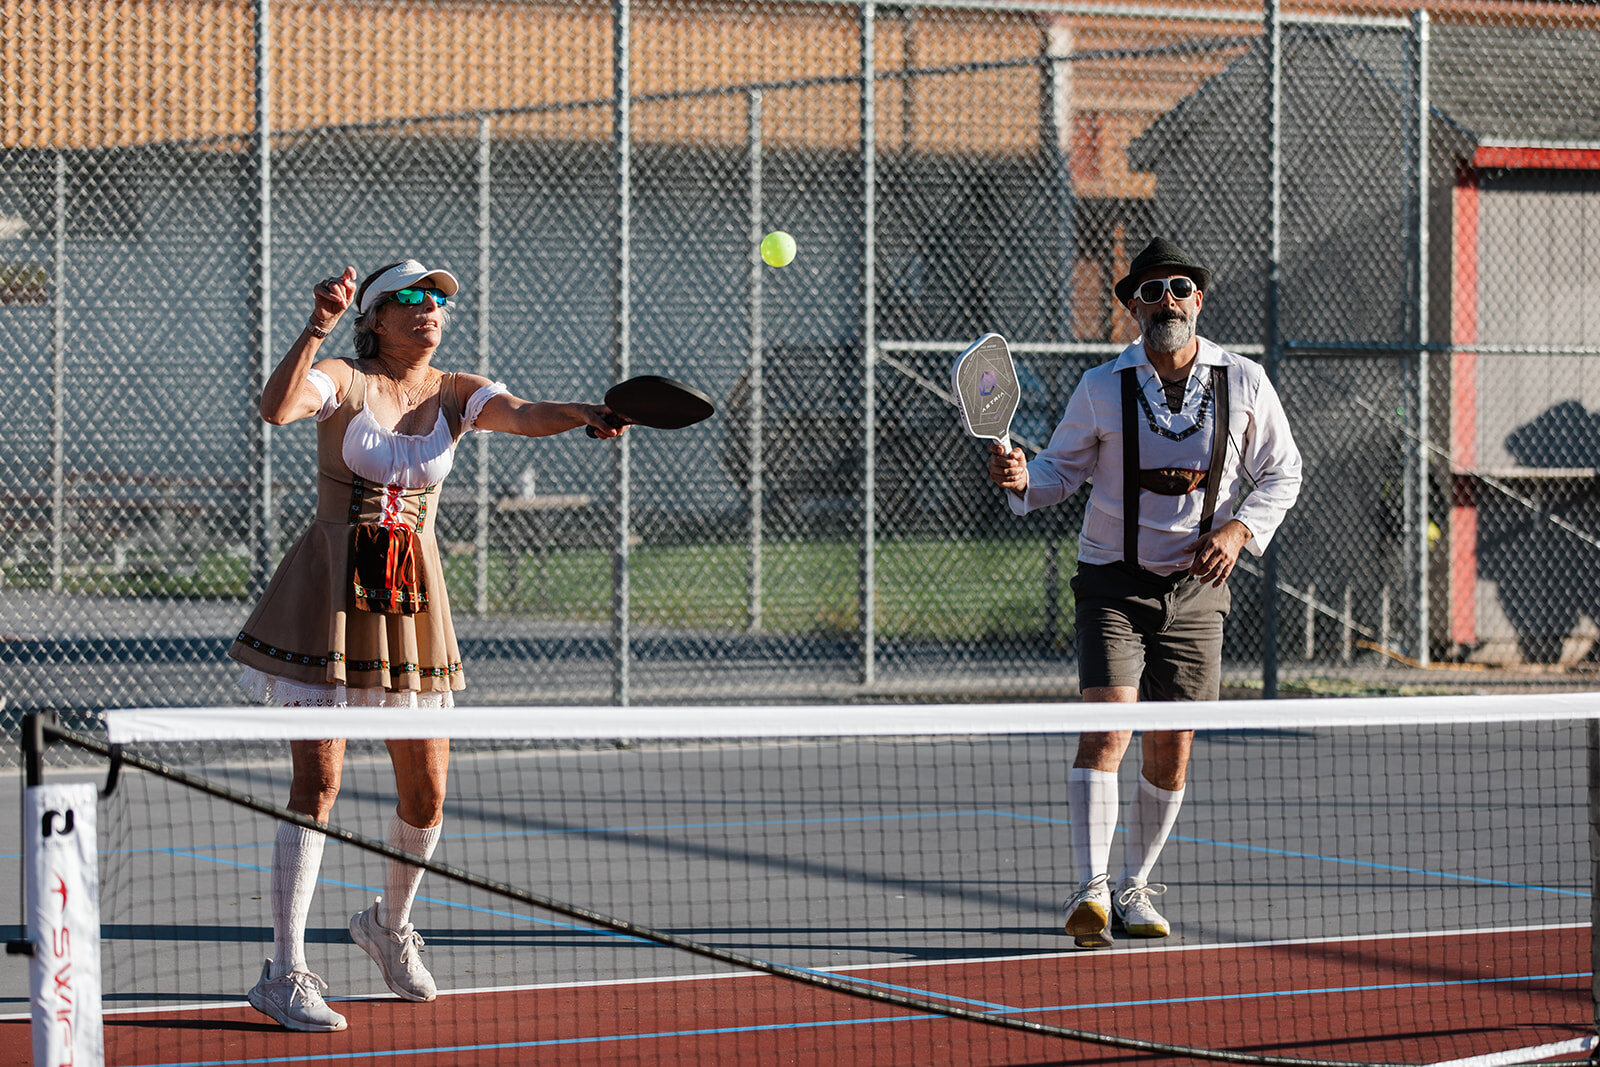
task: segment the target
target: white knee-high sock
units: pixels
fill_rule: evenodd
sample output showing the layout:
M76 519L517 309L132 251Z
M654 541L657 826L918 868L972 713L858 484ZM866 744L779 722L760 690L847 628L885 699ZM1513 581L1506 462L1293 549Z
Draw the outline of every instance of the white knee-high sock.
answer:
M274 942L272 977L277 978L296 970L308 970L304 945L305 929L326 840L325 835L288 823L280 823L276 835L272 860L270 901L273 916Z
M390 930L400 930L409 920L409 915L424 871L418 867L391 859L387 866L386 886L380 918L381 924ZM421 828L410 825L396 813L391 819L386 842L393 847L425 859L431 858L440 836L442 822L431 827Z
M1107 872L1111 847L1116 824L1119 794L1117 773L1086 768L1071 768L1068 781L1068 795L1073 853L1079 881L1083 883Z
M1135 794L1130 803L1127 822L1128 835L1121 878L1133 877L1148 881L1161 851L1176 822L1187 788L1170 791L1155 786L1141 775Z

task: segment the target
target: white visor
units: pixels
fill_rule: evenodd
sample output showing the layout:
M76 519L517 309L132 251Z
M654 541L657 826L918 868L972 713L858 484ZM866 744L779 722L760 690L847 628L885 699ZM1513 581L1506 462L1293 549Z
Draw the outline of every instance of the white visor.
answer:
M357 310L358 315L365 315L380 303L385 296L401 289L416 287L437 288L447 297L456 295L459 288L457 280L450 272L443 270L430 270L417 261L409 259L389 269L371 281L361 293Z

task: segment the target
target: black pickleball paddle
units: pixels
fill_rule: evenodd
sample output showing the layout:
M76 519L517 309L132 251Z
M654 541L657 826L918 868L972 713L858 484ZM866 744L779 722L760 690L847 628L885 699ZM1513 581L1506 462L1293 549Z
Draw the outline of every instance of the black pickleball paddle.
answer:
M679 429L707 419L716 411L713 402L704 392L674 379L658 375L639 375L616 384L606 392L604 400L615 416L613 425L635 424L660 429ZM586 432L592 437L597 436L591 426Z

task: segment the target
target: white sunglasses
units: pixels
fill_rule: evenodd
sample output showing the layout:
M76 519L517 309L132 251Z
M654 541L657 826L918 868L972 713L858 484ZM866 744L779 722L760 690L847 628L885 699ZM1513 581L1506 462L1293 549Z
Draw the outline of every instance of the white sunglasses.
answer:
M1192 297L1198 288L1195 282L1187 276L1180 275L1166 278L1146 280L1137 287L1136 294L1139 300L1147 304L1155 304L1160 302L1166 292L1170 291L1175 300L1181 301Z

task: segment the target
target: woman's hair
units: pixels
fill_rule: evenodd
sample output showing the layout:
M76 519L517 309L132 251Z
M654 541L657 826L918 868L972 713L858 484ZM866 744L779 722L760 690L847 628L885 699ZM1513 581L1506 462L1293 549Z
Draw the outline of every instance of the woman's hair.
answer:
M358 359L370 359L376 357L378 350L378 338L371 328L371 320L377 309L365 315L360 315L354 320L353 337L353 343Z
M358 359L371 359L377 357L379 350L379 337L372 329L372 323L381 309L389 301L386 297L372 307L366 314L358 315L353 324L353 343ZM439 309L442 323L448 324L453 309L447 305Z

